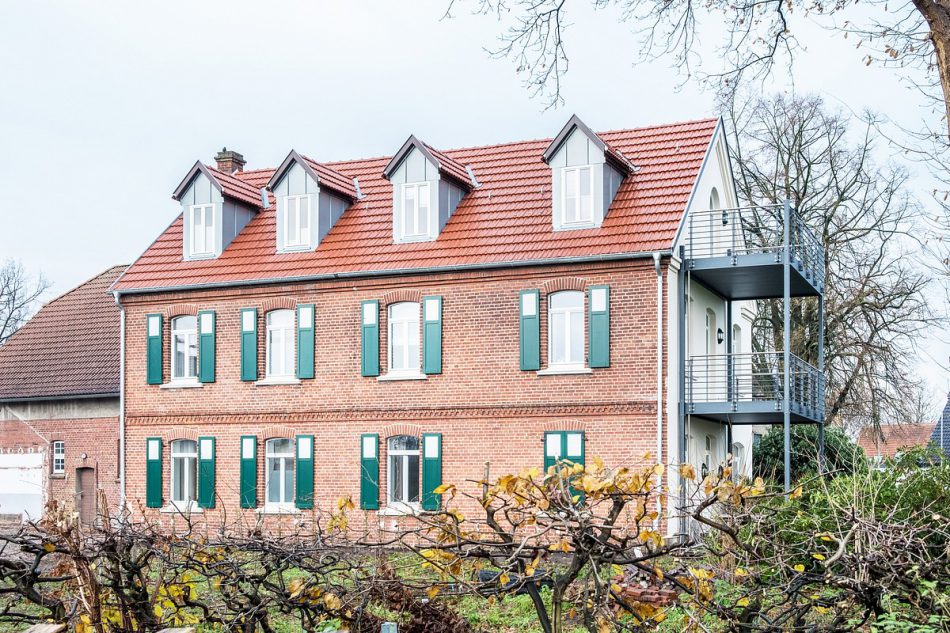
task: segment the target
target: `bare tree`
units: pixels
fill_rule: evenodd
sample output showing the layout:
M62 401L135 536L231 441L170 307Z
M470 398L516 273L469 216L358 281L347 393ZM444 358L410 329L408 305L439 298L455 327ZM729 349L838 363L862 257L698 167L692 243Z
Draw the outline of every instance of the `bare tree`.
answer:
M11 259L0 265L0 346L24 324L31 315L36 302L50 286L49 282L41 273L34 280L27 274L20 262Z
M777 65L790 66L800 45L793 29L795 19L826 20L829 30L856 35L864 62L916 69L920 78L914 83L937 107L945 126L950 126L950 0L914 0L890 7L886 0L853 1L789 0L712 0L700 3L694 0L590 0L595 9L616 9L620 20L635 25L641 37L641 54L645 59L669 55L688 78L702 61L698 29L725 29L716 57L723 64L713 72L696 73L717 90L730 91L747 81L767 77ZM533 94L546 96L549 106L562 104L561 81L569 66L565 35L569 26L567 0L472 0L474 12L495 15L505 26L498 46L491 51L495 56L512 59ZM450 16L453 8L465 0L450 0L446 15Z
M919 400L920 383L906 369L914 360L918 338L938 322L925 297L929 276L913 255L921 249L921 243L912 233L920 214L919 206L907 191L908 174L901 168L874 164L873 121L855 125L849 116L827 109L819 97L774 97L745 101L733 100L724 105L732 122L731 156L741 203L766 208L791 198L799 213L825 246L825 361L827 417L831 421L878 425L884 421L907 421L916 414L907 408ZM793 306L792 352L817 365L817 339L810 330L817 321L817 300L796 299ZM779 301L760 301L756 325L757 343L766 348L779 349L783 338L783 319Z

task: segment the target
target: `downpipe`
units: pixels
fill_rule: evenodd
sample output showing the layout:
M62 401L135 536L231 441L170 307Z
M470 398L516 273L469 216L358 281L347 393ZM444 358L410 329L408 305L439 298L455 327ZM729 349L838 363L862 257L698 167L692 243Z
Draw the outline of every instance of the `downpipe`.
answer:
M653 258L657 279L657 291L656 295L657 313L657 358L656 377L657 391L656 414L656 458L659 471L663 466L662 452L663 444L662 440L663 434L663 300L663 278L661 264L661 253L653 252ZM658 472L656 489L657 517L654 522L654 529L658 528L663 512L661 497L663 481L663 475Z

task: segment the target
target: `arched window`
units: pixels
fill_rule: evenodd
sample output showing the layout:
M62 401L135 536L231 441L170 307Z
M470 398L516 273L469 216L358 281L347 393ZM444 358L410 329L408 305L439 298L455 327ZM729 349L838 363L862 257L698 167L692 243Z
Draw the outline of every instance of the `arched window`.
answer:
M171 501L179 505L187 505L197 500L197 443L193 440L182 439L171 442Z
M388 317L389 367L390 371L416 373L420 372L420 307L418 302L401 302L392 304L388 307Z
M742 342L741 338L742 332L741 327L737 324L733 324L732 343L732 353L737 354L742 352Z
M415 504L419 502L420 479L420 445L418 436L401 435L388 438L388 477L389 501L390 505L405 504Z
M295 375L294 367L295 353L294 310L281 309L268 312L266 318L266 376L271 377L286 377Z
M172 380L197 379L198 358L197 343L197 320L196 316L180 316L172 319L171 358Z
M295 492L295 463L294 446L292 440L285 438L274 438L267 440L265 448L266 468L265 478L266 498L266 505L275 508L285 508L293 505Z
M549 365L562 367L569 366L583 367L585 363L584 356L584 293L579 291L562 291L550 295L548 301L549 306L548 323L548 337L549 341L548 358Z
M710 194L709 205L709 210L720 210L720 199L718 191L715 187L713 187Z

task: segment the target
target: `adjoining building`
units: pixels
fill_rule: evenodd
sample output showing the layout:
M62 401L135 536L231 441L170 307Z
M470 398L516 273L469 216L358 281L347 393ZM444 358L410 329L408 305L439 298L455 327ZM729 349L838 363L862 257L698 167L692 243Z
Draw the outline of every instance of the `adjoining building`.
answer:
M116 265L45 305L0 348L0 516L39 519L47 502L53 499L73 505L84 522L92 522L104 509L103 502L114 512L119 502L118 464L119 460L120 332L119 309L109 289L126 267Z
M528 467L600 457L610 466L691 461L702 475L732 457L737 472L749 472L753 424L823 423L823 381L816 367L784 350L752 351L754 299L822 295L822 247L788 204L740 210L721 119L596 133L574 116L553 139L441 151L412 136L390 157L321 163L293 150L277 168L244 171L244 156L223 149L214 167L196 162L173 192L182 212L112 287L122 310L124 341L124 478L129 506L153 518L188 513L214 520L307 520L310 512L350 495L374 522L395 525L402 516L440 506L435 490L443 481L459 484ZM663 489L679 490L677 469L669 469Z
M876 462L892 458L909 449L928 447L936 431L937 422L932 423L883 425L879 432L872 427L862 427L858 435L857 443L864 451L868 458Z

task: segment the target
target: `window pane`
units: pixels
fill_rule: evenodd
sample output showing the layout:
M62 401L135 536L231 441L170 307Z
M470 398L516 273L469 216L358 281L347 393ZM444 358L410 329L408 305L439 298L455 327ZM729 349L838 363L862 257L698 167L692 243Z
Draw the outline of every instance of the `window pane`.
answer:
M580 202L579 209L579 215L578 219L586 221L591 219L591 214L592 197L591 192L590 168L583 168L578 171L579 175Z
M419 186L418 195L418 221L417 234L428 234L429 206L429 186L427 184Z
M173 458L173 491L172 495L174 501L184 501L184 458Z
M552 309L572 309L570 308L582 309L584 300L583 293L578 291L567 291L556 293L550 296L550 304Z
M404 196L403 231L406 235L414 235L418 233L416 219L417 208L416 199L417 194L415 186L410 185L403 185Z
M556 364L567 362L565 343L566 314L559 312L555 312L551 314L551 320L550 324L551 330L550 339L551 345L551 349L550 353L551 357L550 362Z
M188 487L187 490L187 500L189 501L197 499L197 459L193 457L186 458L186 482Z
M408 465L407 467L408 487L409 502L419 502L419 480L420 472L418 455L410 455L407 459Z
M390 437L388 441L389 446L389 450L419 450L419 438L415 436L405 435Z
M403 494L403 481L404 473L402 456L396 455L390 456L390 497L393 502L405 501Z
M583 317L580 312L569 313L570 335L570 345L569 362L576 363L581 363L583 360L584 338Z
M284 498L280 501L283 503L290 503L293 501L295 493L295 460L292 458L283 458L285 467L284 484Z
M305 243L308 241L309 221L309 197L303 197L298 199L298 212L301 242Z
M298 234L298 211L299 207L296 198L287 198L286 202L285 223L285 240L286 244L292 246L298 244L299 237Z
M187 336L188 371L187 377L196 377L198 372L197 371L197 335L193 333Z
M213 217L214 207L209 205L205 207L205 220L204 224L205 242L205 247L204 252L209 253L214 252L214 224Z
M267 461L268 466L267 499L268 503L280 503L280 459L278 458L268 458Z
M173 378L180 378L184 377L184 373L186 361L186 343L183 336L175 335L173 341L173 350L174 358L173 365L174 367Z
M291 440L286 438L275 438L267 441L267 453L270 455L293 455L293 450Z
M292 310L275 310L267 313L267 323L268 327L293 327L294 323L294 316Z
M566 170L563 174L565 196L564 197L564 222L577 222L577 187L578 175L577 170Z

